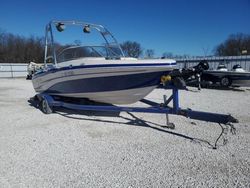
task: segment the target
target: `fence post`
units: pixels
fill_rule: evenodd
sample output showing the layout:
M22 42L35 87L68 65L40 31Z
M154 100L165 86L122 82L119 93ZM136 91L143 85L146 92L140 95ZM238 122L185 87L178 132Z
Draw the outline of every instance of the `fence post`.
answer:
M11 72L11 77L14 78L13 74L13 70L12 65L10 62Z

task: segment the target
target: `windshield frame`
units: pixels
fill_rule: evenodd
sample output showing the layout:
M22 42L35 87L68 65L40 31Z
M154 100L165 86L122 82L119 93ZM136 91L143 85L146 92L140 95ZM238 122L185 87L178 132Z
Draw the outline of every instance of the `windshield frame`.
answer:
M118 55L118 57L113 56L115 57L113 58L118 58L125 57L124 53L120 45L115 38L106 28L101 25L84 22L76 21L65 21L57 20L53 20L46 25L45 34L45 43L44 62L46 68L47 66L47 62L48 58L52 58L54 64L57 66L57 56L55 48L55 44L54 39L52 26L56 26L57 24L70 25L74 25L78 26L83 27L87 26L98 31L104 39L105 43L104 47L113 53ZM115 52L112 50L112 46L120 51L120 55ZM52 56L48 56L48 48L50 47L52 51ZM112 58L112 56L108 56L104 58ZM73 47L73 48L76 46L71 46L68 48ZM88 47L93 47L91 46L85 46ZM48 39L50 36L50 42L49 39Z

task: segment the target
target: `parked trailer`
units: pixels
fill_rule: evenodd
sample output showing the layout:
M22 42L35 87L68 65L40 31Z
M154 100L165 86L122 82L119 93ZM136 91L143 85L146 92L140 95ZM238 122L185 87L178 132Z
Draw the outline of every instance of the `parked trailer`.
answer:
M153 113L166 114L166 126L169 128L175 128L174 124L169 122L168 114L179 115L184 116L188 118L193 119L204 121L219 123L224 124L235 123L239 121L230 115L226 114L221 114L208 112L196 111L189 109L182 109L179 105L179 89L171 86L167 88L172 90L172 95L168 98L164 95L164 99L163 103L157 103L153 101L145 99L142 99L140 102L147 104L150 107L128 107L108 105L80 104L68 102L70 100L65 101L57 97L42 93L43 94L38 94L32 99L38 102L39 106L42 111L46 114L53 113L55 107L61 107L75 110L96 111L101 111L124 112L134 112L149 113ZM173 103L172 107L169 105L171 101Z

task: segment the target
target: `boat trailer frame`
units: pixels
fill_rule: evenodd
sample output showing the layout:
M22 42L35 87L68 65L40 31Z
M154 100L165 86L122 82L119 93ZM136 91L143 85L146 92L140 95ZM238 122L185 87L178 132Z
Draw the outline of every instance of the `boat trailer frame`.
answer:
M192 119L204 121L225 124L232 123L236 123L239 121L233 117L229 114L224 114L214 113L208 112L196 111L189 109L182 109L179 105L179 89L173 86L167 88L172 90L172 95L168 98L164 94L164 103L159 103L145 99L139 101L146 104L150 107L128 107L120 106L100 105L78 104L73 103L65 102L61 100L54 99L54 97L44 93L38 94L34 97L39 100L39 106L42 112L46 114L52 113L55 107L61 107L74 110L97 111L121 112L132 112L151 113L166 114L166 127L174 129L175 125L169 122L169 114L185 116L186 117ZM173 103L172 107L168 105L171 101Z

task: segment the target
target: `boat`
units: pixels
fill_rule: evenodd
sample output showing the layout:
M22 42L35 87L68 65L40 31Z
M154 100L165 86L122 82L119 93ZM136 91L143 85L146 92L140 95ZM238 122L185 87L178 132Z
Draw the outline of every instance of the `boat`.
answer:
M101 25L77 21L59 21L53 20L46 25L45 44L44 66L32 75L32 81L34 89L38 93L44 93L53 96L58 96L74 98L83 98L93 101L111 104L129 104L134 103L144 98L160 84L162 76L171 72L176 66L176 61L171 59L142 59L126 57L121 47L115 38L106 28ZM88 35L93 31L98 32L105 42L100 45L82 45L78 43L71 45L63 45L57 42L54 35L55 32L59 33L60 37L64 40L61 36L62 32L66 32L68 25L79 28L84 39Z
M245 70L239 65L237 64L238 65L234 65L231 71L227 69L225 65L219 65L217 69L218 70L207 70L202 73L201 78L202 81L210 81L214 83L215 83L219 82L222 87L228 87L232 85L237 86L250 86L250 72L249 72Z

